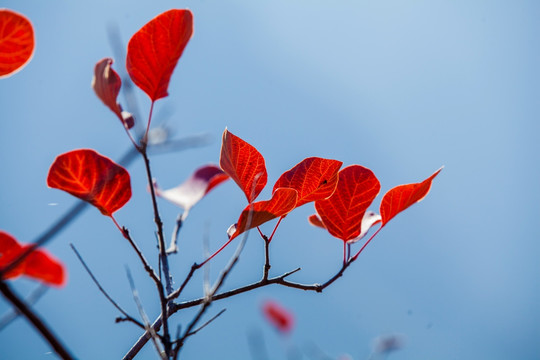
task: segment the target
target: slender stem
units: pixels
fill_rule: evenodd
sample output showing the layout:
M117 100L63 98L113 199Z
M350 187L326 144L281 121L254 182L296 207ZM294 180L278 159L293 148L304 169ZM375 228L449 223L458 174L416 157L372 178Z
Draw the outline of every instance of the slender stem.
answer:
M131 316L119 306L105 290L101 285L90 269L85 262L82 257L73 244L69 244L77 257L93 281L100 291L113 306L125 316L125 320L132 322L139 326L141 328L146 330L145 326L141 323Z
M286 216L281 216L278 221L273 230L268 240L269 243L272 240L275 233L281 222L284 218Z
M200 268L198 266L195 262L192 266L190 271L186 278L179 288L179 289L171 293L168 297L168 301L171 301L175 299L180 296L181 293L193 275L196 270Z
M269 253L269 249L270 239L264 239L265 245L265 264L263 270L263 278L264 280L268 279L269 271L271 267L270 262Z
M148 141L148 134L152 118L155 101L152 101L150 108L148 120L146 129L145 133L143 137L143 147L146 147L146 145Z
M30 294L25 300L26 304L30 306L34 305L47 291L50 288L44 284L40 284L37 288L33 290ZM9 325L9 324L20 316L20 313L16 309L12 309L11 311L6 314L0 320L0 332Z
M351 262L356 260L360 254L366 247L370 242L379 232L384 226L383 224L365 243L357 253L351 258Z
M65 360L71 360L73 358L57 337L48 327L25 303L9 286L4 280L0 279L0 291L4 296L17 310L20 313L27 318L27 319L49 344L58 355L61 358Z

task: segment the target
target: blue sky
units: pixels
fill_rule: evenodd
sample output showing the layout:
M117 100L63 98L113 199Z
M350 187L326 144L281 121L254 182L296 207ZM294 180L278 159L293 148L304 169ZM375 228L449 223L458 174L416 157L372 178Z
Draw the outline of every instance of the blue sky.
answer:
M145 2L96 0L91 2L5 0L2 5L27 15L34 23L37 45L33 59L23 71L0 82L0 147L2 170L0 228L29 243L75 202L69 195L46 187L47 170L57 154L78 148L92 148L116 160L131 146L117 119L95 96L90 86L94 64L104 57L115 57L107 36L107 26L116 25L125 44L132 34L154 16L170 8L189 8L194 12L195 32L172 78L168 98L158 101L154 124L170 127L175 137L206 133L213 141L207 147L152 157L154 175L165 189L181 183L198 165L218 161L221 134L225 127L258 148L266 159L270 183L260 198L269 198L271 185L284 172L307 156L321 156L370 167L382 183L381 195L395 185L420 181L445 164L426 199L391 221L341 279L320 295L281 288L265 288L213 304L209 316L227 308L220 318L188 342L182 354L184 359L250 358L247 335L260 330L273 359L285 358L288 347L304 349L312 343L334 358L347 353L355 359L368 359L375 337L399 333L405 340L405 348L388 356L392 359L536 359L540 354L539 217L540 213L539 126L540 91L538 3L533 1L293 1L175 1ZM154 288L113 224L94 209L90 209L46 247L69 266L69 283L63 290L52 290L35 306L79 359L121 358L140 333L133 325L113 323L117 313L94 286L68 246L73 242L109 293L131 313L137 313L125 274L126 264L132 271L145 308L152 319L160 311ZM325 281L340 268L342 242L306 223L314 208L307 204L286 218L272 242L273 275L302 266L294 281L309 283ZM193 209L181 234L181 253L170 261L177 282L182 281L192 262L202 259L202 237L208 231L212 250L226 241L225 231L245 205L242 193L231 181L218 188ZM154 224L141 161L130 166L134 197L116 216L129 229L155 266ZM3 359L50 359L49 349L24 320L18 320L0 334ZM237 268L224 286L228 289L259 280L263 257L263 242L253 233ZM288 339L278 336L260 315L260 303L270 297L295 312L296 328ZM179 208L160 202L166 232L170 234ZM231 254L233 246L211 263L214 279ZM185 294L187 300L201 295L202 278L197 276ZM31 281L19 280L13 285L24 295L36 286ZM137 94L143 118L148 113L149 101L140 90ZM172 324L186 324L194 312L176 315ZM153 358L156 352L147 345L140 358ZM122 59L115 59L116 70L121 71ZM1 301L0 314L10 307Z

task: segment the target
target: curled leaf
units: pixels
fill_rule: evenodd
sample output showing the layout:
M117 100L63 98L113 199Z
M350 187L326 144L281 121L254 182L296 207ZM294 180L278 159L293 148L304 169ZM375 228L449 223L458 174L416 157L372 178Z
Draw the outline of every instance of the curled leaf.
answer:
M328 199L316 201L315 206L317 212L327 230L334 236L346 242L353 240L359 236L362 231L361 227L364 214L372 202L379 192L380 188L379 182L371 170L359 165L352 165L342 169L339 173L339 179L335 192Z
M51 255L46 251L42 249L35 249L18 264L3 276L6 279L12 279L24 275L40 281L48 285L61 286L65 284L67 276L65 268L62 263ZM32 245L26 244L21 244L13 237L4 231L0 231L0 270L9 265L28 249Z
M131 129L134 125L134 121L133 117L130 113L123 111L121 105L116 101L122 84L120 76L112 69L113 60L110 58L104 58L95 64L94 74L91 85L97 95L100 99L119 119L127 129Z
M31 59L33 55L35 46L34 31L31 22L23 15L8 9L0 9L0 78L11 76L22 69Z
M283 216L293 210L296 206L297 198L298 194L296 190L288 188L279 188L274 191L271 199L266 201L259 201L247 206L242 212L236 225L235 231L231 236L230 241L247 230L257 227L275 218Z
M156 194L161 197L182 208L186 211L188 211L208 193L215 187L221 183L229 179L229 176L222 171L217 165L206 165L196 170L192 176L179 186L166 190L161 190L157 189Z
M298 191L298 201L296 206L299 207L312 201L325 199L331 196L336 187L338 179L338 171L342 164L341 161L327 159L316 157L311 157L305 159L295 166L281 175L274 185L274 190L278 188L292 188Z
M129 74L134 83L148 95L153 102L168 95L168 88L171 76L193 32L193 16L190 10L182 9L172 9L157 16L146 24L132 36L128 44L126 66Z
M220 159L220 165L224 172L230 176L235 181L245 194L249 203L250 203L258 196L265 186L267 182L267 175L264 158L254 147L225 129L222 137L222 141Z
M262 311L267 320L281 333L289 333L293 329L294 323L294 317L290 311L286 309L275 301L268 300L264 302L262 307Z
M395 216L417 202L421 201L429 192L433 179L441 172L442 167L422 182L397 186L388 191L384 196L381 202L380 211L382 218L382 226L384 226Z
M107 158L90 149L81 149L68 152L58 156L50 167L47 179L47 185L52 188L56 188L65 191L82 200L89 202L100 210L103 215L110 216L124 205L131 197L130 177L128 172L124 168Z

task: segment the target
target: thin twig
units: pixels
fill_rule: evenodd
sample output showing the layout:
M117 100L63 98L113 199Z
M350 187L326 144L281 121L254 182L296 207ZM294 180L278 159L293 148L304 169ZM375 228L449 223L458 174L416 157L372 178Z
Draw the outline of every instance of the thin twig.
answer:
M135 302L141 317L144 323L146 331L150 333L152 340L157 351L159 355L163 360L167 360L167 354L163 352L159 343L160 338L159 337L150 324L141 302L130 271L126 266L126 272L131 289L133 298Z
M38 316L38 315L31 310L27 305L9 286L3 279L0 279L0 291L3 295L17 310L20 313L27 318L27 319L49 344L59 357L65 360L71 360L73 358L58 338Z
M73 244L70 243L70 245L75 254L91 278L100 291L114 307L124 315L125 319L120 320L123 321L129 321L134 323L144 330L147 328L140 322L131 316L119 306L105 290L101 285L90 269L87 265L78 251Z
M49 287L43 284L41 284L31 292L25 300L26 304L30 306L34 305L47 291ZM12 309L12 310L5 314L0 321L0 331L4 330L7 326L21 315L16 309Z
M176 253L178 252L177 241L180 229L181 229L183 223L184 215L186 212L182 213L184 214L179 214L177 217L176 221L175 226L172 233L171 240L169 247L166 251L167 255L171 254Z

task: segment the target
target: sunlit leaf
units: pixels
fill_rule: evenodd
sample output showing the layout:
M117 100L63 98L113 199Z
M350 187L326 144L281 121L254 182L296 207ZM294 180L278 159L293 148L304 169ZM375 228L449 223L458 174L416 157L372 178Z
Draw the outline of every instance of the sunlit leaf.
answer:
M40 281L49 285L61 286L66 283L67 273L62 263L47 252L46 250L37 248L28 255L18 264L11 270L4 274L4 279L12 279L24 275ZM15 260L31 246L30 244L21 244L13 237L4 231L0 231L0 270L4 268Z
M297 191L289 188L279 188L274 191L271 199L266 201L259 201L247 206L242 212L236 225L235 232L231 235L231 240L247 230L257 227L271 220L285 215L291 211L296 207L297 197Z
M0 9L0 78L10 76L22 69L32 58L34 51L35 44L33 27L30 21L23 15L8 9Z
M166 190L157 189L156 194L159 196L188 211L210 191L216 186L229 179L229 176L222 171L217 165L206 165L196 170L192 176L179 186Z
M113 60L109 58L104 58L95 65L94 75L92 81L92 87L97 95L105 105L111 109L128 130L134 126L134 120L130 113L123 112L121 105L116 101L122 84L120 76L112 69Z
M119 209L130 199L131 195L130 179L129 174L125 169L108 158L101 155L95 151L90 149L80 149L65 153L57 157L51 166L47 179L47 183L49 187L55 188L66 191L72 195L90 203L95 206L106 216L110 216Z
M267 175L264 158L254 147L225 129L222 138L222 142L220 160L220 165L224 172L228 174L239 186L242 190L250 203L260 194L267 182Z
M338 179L338 171L342 164L341 161L327 159L315 157L311 157L305 159L291 169L282 174L275 184L273 190L280 188L292 188L298 191L298 201L296 206L299 207L309 202L329 198L332 194L336 187Z
M134 83L148 95L152 101L168 96L168 87L171 76L193 32L193 17L190 10L173 9L159 15L146 24L132 36L128 44L126 66L129 74Z
M380 188L379 182L371 170L359 165L352 165L345 168L339 172L339 179L335 192L328 199L316 201L314 206L324 225L330 234L346 242L354 239L360 236L362 220L367 209L379 192Z
M431 187L432 181L440 172L443 169L441 168L425 180L419 183L408 184L395 187L388 191L384 196L381 203L380 210L382 218L382 226L384 226L395 216L417 202L421 201L428 193Z
M289 333L293 329L294 323L294 316L290 311L286 309L276 302L268 300L269 301L265 301L262 307L262 311L267 320L281 333Z
M372 211L366 211L363 216L360 228L361 228L361 233L355 238L346 242L351 243L356 242L361 239L367 234L371 227L376 224L381 222L381 216ZM325 229L326 228L320 217L316 214L308 216L308 220L311 225Z

